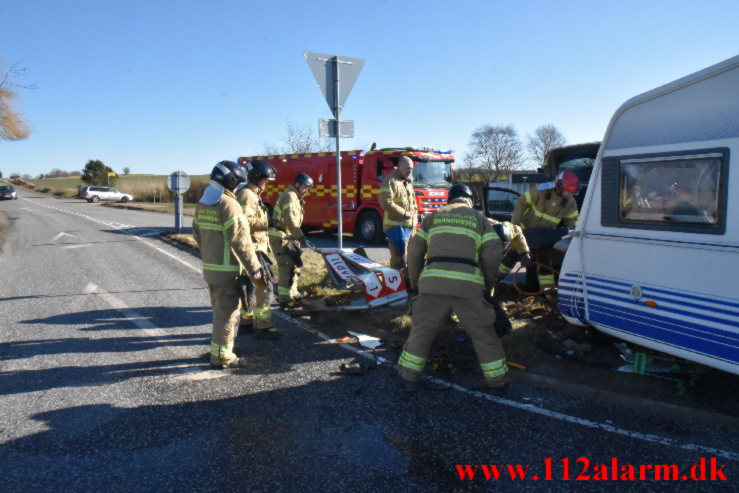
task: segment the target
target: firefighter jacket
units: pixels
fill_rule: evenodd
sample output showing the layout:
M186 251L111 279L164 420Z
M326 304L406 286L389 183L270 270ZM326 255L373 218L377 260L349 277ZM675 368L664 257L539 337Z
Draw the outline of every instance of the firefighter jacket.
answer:
M417 220L417 205L414 191L411 180L402 177L396 169L384 179L381 185L379 198L379 202L384 212L383 223L383 230L386 231L391 228L401 226L399 227L415 228Z
M493 288L504 248L503 243L495 232L491 223L479 212L473 209L470 199L456 198L450 204L425 217L420 228L409 242L407 263L410 286L417 289L424 294L436 294L465 297L478 295Z
M237 192L237 198L248 221L252 240L257 250L267 253L269 250L269 241L267 232L269 228L269 220L267 210L260 198L261 190L255 185L250 183Z
M518 198L512 217L511 222L520 226L524 229L531 228L538 228L553 229L561 226L569 228L574 226L578 217L577 205L573 196L567 195L560 197L551 189L533 189L526 192Z
M281 238L289 236L296 240L300 240L304 237L301 227L303 220L304 213L303 208L304 202L295 186L291 185L278 198L274 206L272 222L273 227L269 229L269 235L274 237Z
M201 252L204 278L208 284L220 285L232 280L240 274L243 265L250 277L261 268L252 242L248 223L233 193L225 190L219 201L212 205L198 203L193 222L193 236Z

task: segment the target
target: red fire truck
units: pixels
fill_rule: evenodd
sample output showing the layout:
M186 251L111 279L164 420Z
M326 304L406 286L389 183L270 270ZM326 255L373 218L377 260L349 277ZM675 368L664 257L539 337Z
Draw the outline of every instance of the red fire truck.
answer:
M409 148L392 148L369 151L341 151L343 229L347 232L354 232L355 238L364 243L382 241L382 210L378 202L381 182L385 176L392 172L400 157L405 155L411 158L414 164L413 179L419 214L423 216L446 204L448 189L452 185L454 155L449 151ZM311 229L337 230L336 197L336 153L327 152L319 153L265 156L239 157L239 163L245 166L250 160L257 159L269 162L277 171L277 178L267 186L262 198L267 205L273 206L279 196L293 181L297 174L303 172L308 174L314 179L314 186L306 197L304 226Z

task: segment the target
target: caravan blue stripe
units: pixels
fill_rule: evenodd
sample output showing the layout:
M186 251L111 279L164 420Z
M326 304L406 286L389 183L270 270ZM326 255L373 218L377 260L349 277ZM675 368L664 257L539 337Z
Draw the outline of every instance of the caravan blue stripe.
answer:
M596 302L590 302L590 322L595 323L638 336L648 338L665 344L739 364L739 350L728 343L710 339L710 334L702 334L695 336L689 333L678 332L667 327L659 327L659 321L646 320L641 313L604 303ZM580 316L577 312L584 313L584 301L582 297L565 295L560 301L561 311L576 318ZM676 330L687 331L683 327ZM730 333L733 338L738 335Z
M649 285L640 284L643 290L648 289L651 293L651 291L696 301L701 301L721 304L739 309L739 303L733 302L725 298L718 297L714 298L710 298L677 291L664 289L659 287L653 287ZM612 285L618 285L630 288L633 283L629 283L613 280L605 277L589 275L586 277L589 284L592 281L598 281L605 282ZM575 273L566 273L563 277L574 279L581 283L582 281L580 276Z
M603 302L589 300L588 304L591 309L598 308L611 311L624 316L628 316L641 319L646 323L650 323L665 326L665 330L681 331L698 337L707 338L718 341L720 339L723 344L735 344L739 350L739 333L706 327L694 324L686 325L680 325L679 321L665 317L646 313Z
M715 313L727 315L735 317L739 317L739 312L737 311L729 310L702 305L681 300L672 299L660 296L655 296L650 293L645 293L644 297L654 300L680 304L685 307L690 307L698 309L709 310ZM596 291L599 288L614 291L611 287L597 282L592 282L588 281L588 291L592 290L595 286ZM582 285L582 283L573 283L570 281L560 280L560 285L567 287L578 287ZM630 291L628 291L622 294L630 295ZM729 320L728 323L735 323L737 322ZM631 298L628 300L623 301L636 301ZM651 288L642 288L648 290ZM701 316L702 319L707 317ZM719 303L715 301L712 303Z
M681 331L688 334L693 334L697 337L706 338L725 344L736 344L739 348L739 333L715 328L693 323L688 326L683 320L662 316L657 313L649 313L594 300L589 300L590 314L590 321L593 321L593 311L599 309L617 313L615 315L627 316L640 319L645 323L664 325L664 330L675 331ZM584 314L584 298L564 295L560 303L567 313L575 317L581 316L574 310L578 309ZM629 321L621 321L628 326ZM577 298L573 304L573 298Z
M734 363L739 365L739 350L720 343L673 332L637 321L623 320L609 314L591 310L590 321L599 324L676 347L690 351L700 353Z
M732 326L736 324L736 321L703 314L698 315L690 311L672 308L662 308L658 306L650 309L650 311L657 312L657 315L663 314L666 315L680 315L692 317L724 325ZM588 282L588 293L597 294L599 296L640 307L645 307L643 303L637 301L632 298L628 299L615 296L611 292L592 286ZM713 331L718 330L710 327L705 327L706 330ZM695 324L693 321L689 323ZM590 304L590 296L589 301Z

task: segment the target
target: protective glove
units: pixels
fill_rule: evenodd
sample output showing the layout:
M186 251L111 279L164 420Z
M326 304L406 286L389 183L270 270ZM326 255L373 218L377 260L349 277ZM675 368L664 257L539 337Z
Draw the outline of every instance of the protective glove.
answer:
M527 268L533 267L534 265L534 261L530 254L526 253L521 256L520 260L522 264L523 265Z

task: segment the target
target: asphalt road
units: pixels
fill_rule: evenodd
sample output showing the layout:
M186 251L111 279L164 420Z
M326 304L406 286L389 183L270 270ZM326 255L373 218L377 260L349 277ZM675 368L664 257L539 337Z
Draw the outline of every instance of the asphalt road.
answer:
M461 389L424 390L409 396L401 391L393 369L382 365L363 376L343 376L337 372L338 365L352 360L355 354L279 317L286 337L275 342L238 338L238 346L251 362L244 370L210 371L206 359L211 317L198 259L151 237L161 228L170 226L171 216L101 207L74 200L60 200L20 190L18 201L0 202L0 209L10 220L9 238L0 260L0 491L216 491L464 491L469 490L585 491L737 491L739 474L739 433L736 428L668 418L645 411L634 412L531 387L513 401ZM676 464L681 475L702 458L716 457L729 481L595 481L593 475L616 459L620 465ZM481 468L473 481L460 481L455 464L530 465L526 480L484 480ZM545 459L552 459L552 480L545 480ZM585 465L585 457L590 480L574 481ZM565 459L569 459L569 481L563 481Z

